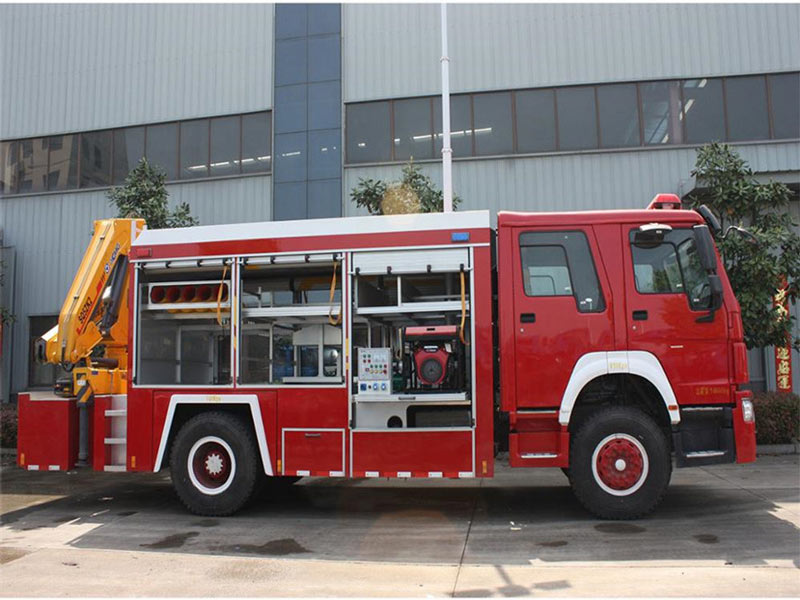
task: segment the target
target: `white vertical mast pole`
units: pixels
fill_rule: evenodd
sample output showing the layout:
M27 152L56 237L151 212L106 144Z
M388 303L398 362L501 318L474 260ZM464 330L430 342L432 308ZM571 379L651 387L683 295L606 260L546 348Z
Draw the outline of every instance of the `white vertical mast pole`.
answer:
M447 15L446 2L441 3L441 25L442 55L441 59L442 95L442 114L443 136L442 156L443 160L443 212L452 212L452 154L451 143L450 110L449 65L447 30Z

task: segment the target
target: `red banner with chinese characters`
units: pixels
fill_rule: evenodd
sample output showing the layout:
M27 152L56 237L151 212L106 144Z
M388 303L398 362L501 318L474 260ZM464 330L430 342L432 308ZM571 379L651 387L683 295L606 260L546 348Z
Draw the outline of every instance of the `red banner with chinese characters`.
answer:
M775 352L776 386L778 392L792 393L792 372L791 345L788 338L786 346L776 347ZM774 306L780 316L788 315L789 309L787 295L787 283L784 277L773 299Z

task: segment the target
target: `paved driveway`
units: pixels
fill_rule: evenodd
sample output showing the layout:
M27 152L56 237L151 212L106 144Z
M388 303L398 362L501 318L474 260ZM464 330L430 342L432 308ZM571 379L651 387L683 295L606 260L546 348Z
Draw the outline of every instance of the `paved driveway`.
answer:
M29 473L6 466L0 474L0 576L1 595L55 595L302 596L314 595L599 596L797 596L800 592L800 469L797 456L760 458L757 464L677 470L662 506L651 517L635 522L609 522L593 519L574 501L564 476L558 469L522 470L501 469L494 480L343 481L307 479L281 492L267 491L254 505L231 518L200 518L187 513L173 495L167 474Z

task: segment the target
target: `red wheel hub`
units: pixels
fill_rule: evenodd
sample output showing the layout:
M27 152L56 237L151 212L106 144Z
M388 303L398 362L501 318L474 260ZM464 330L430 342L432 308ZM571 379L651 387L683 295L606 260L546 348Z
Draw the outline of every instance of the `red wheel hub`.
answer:
M630 440L623 438L617 438L608 441L600 448L597 454L596 464L597 474L606 486L615 490L626 490L634 486L641 479L644 469L644 460L640 449Z
M193 472L197 480L204 486L210 488L217 488L224 484L227 480L231 471L231 459L225 447L218 443L210 441L203 444L196 450L192 462L192 466Z

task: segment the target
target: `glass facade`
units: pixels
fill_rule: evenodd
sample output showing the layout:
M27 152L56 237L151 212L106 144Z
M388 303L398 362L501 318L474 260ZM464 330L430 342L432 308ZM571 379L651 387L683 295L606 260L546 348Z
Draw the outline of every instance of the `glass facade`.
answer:
M341 216L341 167L342 163L341 120L341 7L337 4L277 4L275 8L275 79L274 98L275 162L273 170L273 219L278 220Z
M142 157L164 170L168 181L184 180L250 173L269 173L271 169L271 142L272 132L271 111L148 125L0 142L0 193L5 195L95 188L121 184Z
M800 138L800 73L620 83L451 95L451 141L454 158L628 148L667 145L701 144L712 141L734 142ZM439 158L441 150L441 101L437 96L347 104L345 140L347 164L398 162L416 159ZM432 151L428 143L430 135L434 142Z

